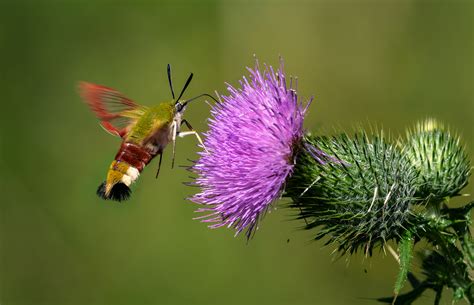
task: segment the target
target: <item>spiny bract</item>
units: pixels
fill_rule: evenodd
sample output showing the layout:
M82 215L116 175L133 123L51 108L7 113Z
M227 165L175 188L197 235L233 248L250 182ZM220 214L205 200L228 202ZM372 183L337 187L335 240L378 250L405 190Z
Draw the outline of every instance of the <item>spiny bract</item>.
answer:
M414 200L416 172L397 147L388 143L382 135L371 136L361 131L352 138L345 134L329 137L316 137L308 136L304 139L308 144L341 161L335 162L330 160L326 163L317 162L307 149L298 154L294 173L288 184L287 193L293 200L293 206L300 209L300 217L305 219L307 229L318 228L315 238L329 237L328 243L337 243L341 252L354 252L361 248L367 253L371 253L374 246L383 245L387 240L400 238L410 217L410 208Z

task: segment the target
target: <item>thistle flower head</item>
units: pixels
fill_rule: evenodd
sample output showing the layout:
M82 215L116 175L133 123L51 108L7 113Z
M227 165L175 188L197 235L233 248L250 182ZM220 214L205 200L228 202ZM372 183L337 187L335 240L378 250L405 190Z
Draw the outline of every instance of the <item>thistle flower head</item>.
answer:
M407 142L404 148L407 156L412 164L419 172L419 185L417 195L422 198L433 197L437 199L457 195L462 188L467 185L470 173L470 164L469 159L464 149L461 144L458 136L454 135L444 126L433 119L428 119L418 123L415 128L407 132Z
M225 226L235 228L237 234L246 229L248 238L253 233L259 220L274 201L280 197L286 179L293 172L295 151L303 137L303 121L306 108L300 103L295 90L287 86L282 65L277 72L267 65L262 73L257 65L255 69L248 68L250 79L244 77L240 82L240 89L228 85L228 95L219 97L223 101L213 107L209 121L210 130L206 133L205 146L208 152L202 152L200 158L191 169L198 175L195 181L202 191L189 199L204 206L197 210L206 214L200 217L205 222L211 223L210 228Z

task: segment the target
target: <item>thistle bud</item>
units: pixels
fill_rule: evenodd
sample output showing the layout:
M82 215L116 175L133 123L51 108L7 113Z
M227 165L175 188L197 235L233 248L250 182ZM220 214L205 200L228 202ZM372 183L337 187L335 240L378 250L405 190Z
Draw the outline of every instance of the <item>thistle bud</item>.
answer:
M304 140L308 146L321 151L326 155L337 160L329 159L324 162L315 159L310 149L302 150L298 155L294 173L288 182L287 193L293 200L292 205L300 210L299 218L306 219L306 229L319 228L314 239L329 237L328 243L336 243L341 252L354 252L361 248L367 253L371 254L373 247L384 244L389 239L399 239L408 224L410 216L410 208L414 200L416 172L406 158L396 146L388 143L382 135L369 135L361 131L352 138L345 134L329 137L317 137L307 136Z
M408 130L404 151L413 166L419 171L418 186L416 195L421 198L433 197L439 199L458 195L460 190L467 185L470 173L470 163L467 155L460 143L459 137L452 134L449 130L439 123L432 119L428 119L418 123L413 130Z

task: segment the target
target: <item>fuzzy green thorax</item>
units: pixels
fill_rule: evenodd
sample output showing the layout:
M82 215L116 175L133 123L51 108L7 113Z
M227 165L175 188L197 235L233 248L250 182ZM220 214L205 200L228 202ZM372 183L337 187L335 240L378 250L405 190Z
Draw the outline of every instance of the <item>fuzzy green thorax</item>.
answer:
M158 131L164 128L168 128L171 124L173 120L176 113L175 102L171 101L169 102L163 102L156 106L152 107L146 109L143 114L136 122L132 127L125 139L125 141L140 144L146 139L148 138Z

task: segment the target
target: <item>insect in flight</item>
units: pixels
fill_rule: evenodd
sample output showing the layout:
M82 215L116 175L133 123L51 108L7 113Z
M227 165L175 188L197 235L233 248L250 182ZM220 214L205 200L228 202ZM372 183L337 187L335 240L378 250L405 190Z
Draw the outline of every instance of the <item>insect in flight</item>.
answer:
M180 100L193 77L193 72L188 78L179 96L175 98L171 77L170 65L168 65L167 70L169 84L172 96L172 100L150 107L139 105L116 90L99 85L83 82L79 84L80 95L101 122L101 126L109 133L122 138L122 143L108 171L106 181L101 184L97 191L97 195L106 200L122 201L130 197L130 185L135 182L146 165L156 156L160 156L156 177L158 177L161 165L163 151L169 142L172 142L173 151L172 156L172 168L174 164L176 138L193 134L204 148L203 143L199 135L186 120L182 117L188 103L196 99L206 96L217 102L215 98L208 94L203 94L187 100ZM189 131L181 132L181 124L185 124Z

